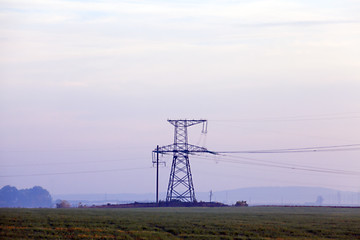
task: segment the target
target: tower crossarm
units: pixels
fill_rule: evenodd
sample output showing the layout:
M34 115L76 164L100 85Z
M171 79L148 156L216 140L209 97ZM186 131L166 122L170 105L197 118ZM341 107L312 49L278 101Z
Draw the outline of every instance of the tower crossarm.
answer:
M188 127L198 124L207 122L207 120L186 120L188 119L180 120L172 120L168 119L170 120L166 120L170 123L175 126L179 126L177 125L180 124L184 127Z
M154 153L166 154L167 153L176 153L178 152L191 154L194 153L204 153L217 154L216 152L210 151L203 147L198 146L190 144L173 144L169 145L163 146L158 149L153 150Z

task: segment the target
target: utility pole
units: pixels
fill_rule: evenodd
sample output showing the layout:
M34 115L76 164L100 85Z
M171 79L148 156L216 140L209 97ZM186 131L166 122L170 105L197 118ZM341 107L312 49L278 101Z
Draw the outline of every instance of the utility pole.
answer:
M205 148L194 145L188 144L188 135L187 128L194 125L202 123L203 125L203 132L205 133L207 130L207 120L168 120L168 122L174 126L174 143L170 145L159 147L152 152L157 154L161 153L164 154L169 153L173 153L173 159L170 174L166 200L168 202L175 200L186 202L192 202L196 201L195 194L190 166L189 158L189 154L198 153L206 153L217 154L214 152L209 151Z
M158 192L159 186L159 145L157 145L157 150L156 165L157 165L156 168L157 166L156 181L156 204L159 205L159 199L158 201L159 194L159 190Z

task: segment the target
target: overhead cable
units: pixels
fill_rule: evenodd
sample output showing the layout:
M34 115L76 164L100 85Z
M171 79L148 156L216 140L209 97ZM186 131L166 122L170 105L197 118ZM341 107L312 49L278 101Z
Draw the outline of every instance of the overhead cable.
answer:
M224 153L293 153L320 152L329 152L350 151L355 151L360 150L360 144L350 144L346 145L340 145L326 146L312 147L296 148L276 149L259 150L255 150L225 151L217 151L215 152L219 154Z
M151 169L151 167L149 168L150 167L144 168L144 167L142 168L135 168L117 169L99 170L80 171L68 172L47 173L41 173L27 174L9 175L0 175L0 177L4 178L11 177L23 177L42 176L63 175L80 174L97 173L110 172L127 171L138 170Z
M353 175L360 176L360 172L353 171L341 170L325 168L321 168L310 166L291 164L281 163L262 160L257 159L234 156L223 155L219 158L218 156L215 160L216 162L225 162L239 164L251 165L269 167L288 169L315 172L346 175ZM208 160L214 160L206 156L206 157L202 156L202 157L198 156L196 157L201 159ZM231 159L232 156L235 159Z

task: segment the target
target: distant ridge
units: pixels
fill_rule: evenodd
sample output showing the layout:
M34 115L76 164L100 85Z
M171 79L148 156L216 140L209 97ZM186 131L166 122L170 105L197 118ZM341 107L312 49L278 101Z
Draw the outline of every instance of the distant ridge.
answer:
M307 187L294 186L290 187L257 187L243 188L225 191L213 192L213 199L216 201L220 201L226 203L232 203L238 200L246 200L251 205L262 205L266 204L281 205L350 205L360 205L360 193L336 190L327 188L315 187ZM209 199L209 194L199 193L198 198L205 199Z
M315 187L307 187L294 186L290 187L251 187L220 191L213 191L212 200L213 201L221 202L227 204L233 204L239 200L245 200L251 205L300 205L323 206L327 205L338 206L360 206L360 192L341 191L327 188ZM74 205L80 202L84 204L103 204L110 203L114 204L138 202L151 202L155 201L155 194L153 193L136 194L128 193L124 193L120 194L53 194L53 200L62 199L70 201ZM209 192L196 192L196 197L198 201L209 201ZM165 199L166 194L162 192L159 197L161 200Z

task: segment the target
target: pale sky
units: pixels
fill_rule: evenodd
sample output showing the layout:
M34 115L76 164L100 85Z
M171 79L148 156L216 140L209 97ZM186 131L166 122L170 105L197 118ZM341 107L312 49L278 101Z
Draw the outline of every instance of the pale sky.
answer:
M166 119L205 119L209 120L208 135L201 135L201 125L190 128L190 143L204 146L213 151L276 149L360 144L360 2L355 0L297 0L181 1L149 0L145 1L31 0L0 0L0 187L8 185L24 188L41 185L53 194L70 193L139 193L155 191L155 172L151 162L151 151L158 145L167 145L173 142L173 128ZM212 156L190 157L195 190L204 192L256 186L315 186L360 192L360 150L344 152L234 155L233 159ZM162 158L168 164L161 168L160 191L166 192L172 157ZM318 169L341 171L345 174L327 173ZM294 168L301 165L311 170L305 171ZM270 162L281 167L264 166Z

